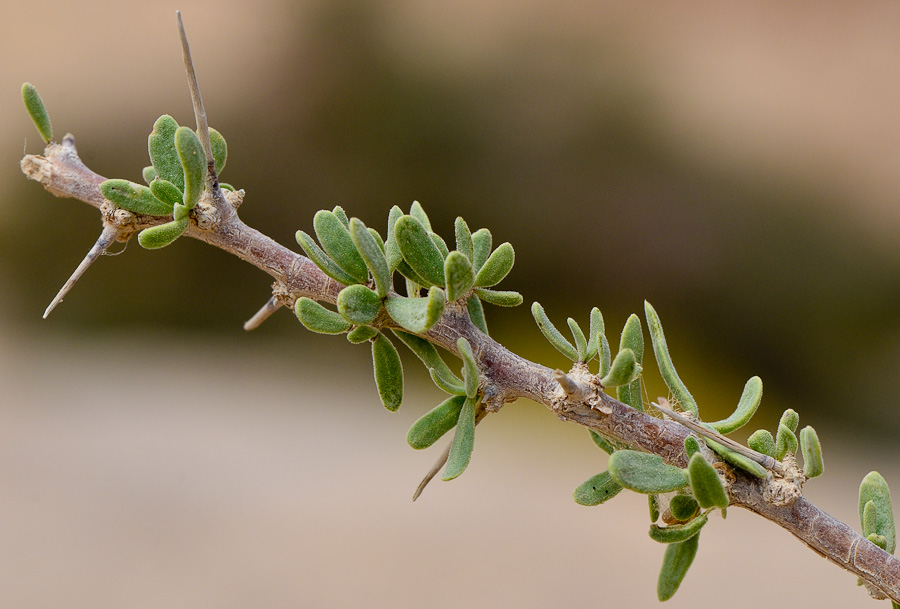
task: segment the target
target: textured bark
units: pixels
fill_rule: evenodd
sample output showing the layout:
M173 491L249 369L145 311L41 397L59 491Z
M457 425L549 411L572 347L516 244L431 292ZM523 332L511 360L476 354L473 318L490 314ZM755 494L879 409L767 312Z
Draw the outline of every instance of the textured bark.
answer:
M487 411L497 410L505 403L524 397L548 406L559 418L590 428L615 442L662 456L670 465L687 466L683 440L691 431L677 423L646 415L600 392L599 383L583 370L573 369L572 376L581 385L579 394L591 397L572 400L554 379L554 370L519 357L474 327L463 307L451 303L440 322L422 336L457 355L456 341L460 337L468 338L479 365ZM863 579L874 597L882 594L900 603L900 562L849 527L798 495L803 480L760 479L718 463L725 475L731 506L748 509L789 531L814 551ZM333 304L343 286L325 275L308 259L290 250L243 223L231 209L202 226L193 221L185 235L205 241L256 266L275 278L274 295L282 305L291 306L301 295ZM104 226L116 225L123 240L138 230L169 221L171 217L137 216L114 209L102 196L98 185L106 179L87 168L77 155L73 137L67 134L62 144L48 144L43 156L27 155L20 164L28 178L40 181L54 196L75 198L101 209ZM375 325L391 327L391 319L383 314ZM211 205L221 210L224 199L219 192Z

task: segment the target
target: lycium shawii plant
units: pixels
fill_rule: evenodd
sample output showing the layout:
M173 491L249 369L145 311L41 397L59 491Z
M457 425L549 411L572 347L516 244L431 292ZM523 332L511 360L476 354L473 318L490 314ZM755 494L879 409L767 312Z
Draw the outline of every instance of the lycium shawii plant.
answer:
M198 128L179 126L169 114L157 119L147 141L151 164L141 172L145 185L123 179L99 180L79 160L71 134L55 144L48 112L33 85L21 88L25 106L47 146L43 156L25 156L22 170L57 195L78 198L100 209L104 226L100 238L48 307L45 318L97 257L116 241L126 241L136 234L140 245L151 250L167 246L183 235L198 238L240 256L275 277L273 296L244 327L251 330L280 308L288 305L305 328L318 333L344 335L350 343L370 345L378 397L385 409L396 412L403 400L404 374L396 341L412 351L447 398L416 420L406 438L412 449L427 449L454 429L452 439L416 491L414 499L442 468L442 480L454 480L470 466L478 422L522 396L546 405L561 418L586 426L594 443L609 455L607 468L574 489L574 501L587 506L602 505L626 489L648 495L650 538L666 546L656 587L660 601L674 596L698 552L700 533L710 518L732 506L746 508L789 530L812 549L857 575L872 597L900 602L900 564L894 556L896 537L889 487L877 471L866 475L859 489L860 535L804 499L801 486L824 471L821 444L812 426L798 430L799 414L787 409L773 433L760 429L751 435L746 448L726 436L750 422L762 399L762 381L754 376L747 382L733 414L719 421L703 421L698 404L675 369L657 311L647 302L644 312L655 360L670 395L648 404L643 399L644 335L639 316L629 316L613 356L601 310L591 309L587 334L572 317L567 320L571 341L553 324L537 301L531 310L541 334L573 364L568 372L550 369L517 356L489 336L484 303L508 308L524 302L519 292L495 289L512 270L516 256L509 242L494 247L492 233L484 227L473 232L462 218L457 218L451 240L437 235L423 207L415 201L406 213L396 206L389 210L384 234L337 208L316 212L310 233L298 230L295 238L307 257L296 254L243 224L236 213L245 193L218 181L228 156L225 138L208 127L179 14L178 18ZM456 371L444 358L448 355L462 363Z

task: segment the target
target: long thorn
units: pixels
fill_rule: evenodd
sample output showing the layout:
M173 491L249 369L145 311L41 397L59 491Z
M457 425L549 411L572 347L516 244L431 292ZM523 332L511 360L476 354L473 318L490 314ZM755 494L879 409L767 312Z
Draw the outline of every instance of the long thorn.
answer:
M282 302L273 296L266 302L260 310L256 313L245 323L243 327L245 331L250 331L257 328L277 310L282 306Z
M429 470L418 486L411 500L416 501L425 488L436 475L444 466L448 459L452 442L445 447L443 452ZM476 426L481 422L488 413L485 409L483 404L479 404L477 409L475 422Z
M119 230L113 226L105 226L99 238L70 277L65 283L54 298L43 314L45 320L53 310L63 299L76 283L93 263L98 258L105 253L108 248L114 243L119 234Z
M180 11L176 11L178 29L182 45L183 59L191 95L199 137L207 158L208 165L212 167L214 162L211 147L207 118L202 99L187 37Z

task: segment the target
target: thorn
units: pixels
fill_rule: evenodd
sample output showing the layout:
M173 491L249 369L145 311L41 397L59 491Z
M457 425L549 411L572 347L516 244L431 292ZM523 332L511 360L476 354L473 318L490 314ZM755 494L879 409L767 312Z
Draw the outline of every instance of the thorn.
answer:
M184 64L192 99L198 134L207 158L208 166L213 168L214 173L213 159L207 117L200 92L197 78L193 63L190 49L180 10L176 10L178 28L182 46Z
M553 377L559 384L561 388L568 398L578 402L584 402L594 394L593 389L574 379L558 369L553 372Z
M446 446L442 454L429 470L423 479L419 484L412 498L412 501L416 501L425 488L441 469L443 468L447 461L452 443Z
M284 304L273 295L263 306L260 310L256 313L245 323L243 327L245 331L250 331L256 329Z
M93 263L95 260L105 253L108 248L115 242L119 234L119 230L113 226L105 226L99 238L73 273L59 291L45 311L42 319L46 319L56 306L61 303L63 299L81 277Z

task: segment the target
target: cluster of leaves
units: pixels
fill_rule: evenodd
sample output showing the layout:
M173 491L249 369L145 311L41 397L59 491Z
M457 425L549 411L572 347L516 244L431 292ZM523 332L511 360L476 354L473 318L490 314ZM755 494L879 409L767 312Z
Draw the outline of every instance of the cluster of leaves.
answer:
M875 470L866 475L862 481L859 490L859 515L863 534L870 541L888 553L893 554L896 549L896 533L889 487L882 475ZM900 608L900 604L892 601L892 607L896 609Z
M444 475L445 481L457 477L466 468L473 448L476 411L480 411L479 372L470 343L463 337L456 344L463 362L462 378L453 373L432 344L416 335L429 331L440 319L448 306L464 307L476 327L488 333L482 301L501 306L515 306L523 302L520 293L488 289L504 280L514 265L514 249L508 242L492 250L492 234L484 227L472 234L462 217L455 220L456 250L450 251L443 239L432 230L430 220L421 205L415 201L406 215L395 205L389 214L386 238L357 218L348 218L342 207L316 212L313 225L318 242L302 230L295 235L304 252L325 274L346 286L339 292L335 312L304 296L296 301L295 312L302 324L311 331L327 334L345 334L352 344L371 342L376 385L384 408L398 410L403 397L403 372L399 354L384 330L388 328L422 360L437 387L452 396L417 421L409 431L408 442L416 449L428 448L455 425L456 431ZM397 294L393 288L395 271L405 278L406 297Z

